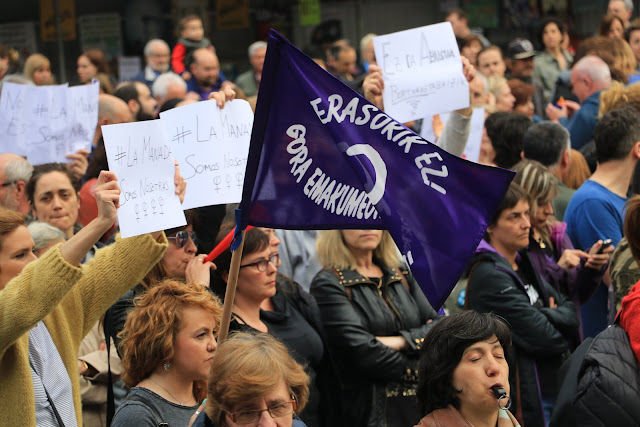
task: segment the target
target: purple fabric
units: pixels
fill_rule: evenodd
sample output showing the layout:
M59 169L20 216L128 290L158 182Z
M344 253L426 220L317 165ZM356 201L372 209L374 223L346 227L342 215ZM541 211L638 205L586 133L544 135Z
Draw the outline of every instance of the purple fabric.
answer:
M550 226L549 235L554 247L554 256L546 255L533 238L530 239L529 254L535 268L546 282L565 295L575 304L579 319L581 319L581 305L590 299L593 294L597 290L605 270L606 266L601 270L596 270L585 266L586 259L582 259L578 267L566 271L556 263L566 249L574 249L573 244L565 232L567 225L563 221ZM579 331L582 340L582 324L580 324Z
M240 229L248 224L287 229L388 229L433 307L440 307L453 288L483 235L489 219L497 208L513 176L513 172L471 163L443 151L398 123L316 64L276 32L271 30L255 115L241 204L242 218Z

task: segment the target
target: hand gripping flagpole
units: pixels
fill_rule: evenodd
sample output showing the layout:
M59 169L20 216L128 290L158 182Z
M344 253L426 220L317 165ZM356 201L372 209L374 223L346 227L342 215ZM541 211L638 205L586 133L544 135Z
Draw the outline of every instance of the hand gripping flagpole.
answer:
M226 289L223 309L217 341L219 345L227 339L230 319L235 297L237 282L242 255L246 230L236 225L234 238L231 244L232 255ZM240 210L236 209L236 224L240 224Z

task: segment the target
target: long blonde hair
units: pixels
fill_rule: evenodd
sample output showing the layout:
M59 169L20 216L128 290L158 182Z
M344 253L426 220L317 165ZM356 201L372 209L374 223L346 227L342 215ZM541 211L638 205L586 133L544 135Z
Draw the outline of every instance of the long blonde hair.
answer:
M319 233L316 243L317 254L320 262L324 267L345 268L356 269L357 266L355 257L345 243L341 230L326 230ZM391 236L388 231L383 230L380 243L372 255L386 266L391 267L396 267L400 265L397 248Z
M624 104L630 102L640 103L640 82L625 86L617 81L612 81L611 86L608 90L603 91L600 96L599 116L601 117L606 113L620 107Z
M539 202L549 202L558 195L559 190L556 178L547 168L537 161L525 159L516 164L513 169L517 173L513 181L517 183L529 194L530 202L530 216L534 218L540 206ZM545 240L548 240L548 231L546 226L539 231Z

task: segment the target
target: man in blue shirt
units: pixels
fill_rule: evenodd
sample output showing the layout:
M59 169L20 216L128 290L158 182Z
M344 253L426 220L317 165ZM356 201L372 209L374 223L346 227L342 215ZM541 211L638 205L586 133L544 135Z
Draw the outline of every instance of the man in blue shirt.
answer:
M568 100L562 105L548 104L546 108L547 115L550 120L559 123L569 130L571 137L571 146L575 149L579 149L593 138L593 133L598 119L599 99L601 91L610 87L611 77L609 68L603 60L596 56L589 55L584 57L573 66L571 73L571 79L572 91L580 101L581 105ZM570 110L573 114L569 119Z
M574 194L569 203L564 218L567 223L567 232L576 249L588 250L598 240L612 239L613 245L617 245L623 235L623 209L627 199L627 193L636 163L640 157L640 114L629 106L606 113L595 127L594 136L598 163L596 171ZM608 300L607 288L611 283L605 283L606 287L601 285L591 299L581 306L582 327L584 336L594 336L606 328L611 314L607 304Z
M170 50L168 44L164 41L160 39L152 39L145 45L144 52L146 64L145 69L141 71L132 78L133 81L138 81L146 84L150 91L156 78L169 71Z
M187 91L195 93L199 95L201 100L208 100L209 94L220 90L224 84L230 84L221 72L218 58L215 52L205 48L201 48L194 51L193 56L193 60L190 66L190 70L192 77L187 82Z

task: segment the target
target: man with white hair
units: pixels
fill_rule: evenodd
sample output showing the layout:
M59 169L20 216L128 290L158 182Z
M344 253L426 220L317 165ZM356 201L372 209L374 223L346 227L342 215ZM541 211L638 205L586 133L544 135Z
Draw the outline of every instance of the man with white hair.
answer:
M609 88L611 84L611 77L609 68L603 60L596 56L589 55L584 57L573 66L571 73L572 92L579 98L580 104L566 100L565 105L559 106L552 104L547 104L546 113L550 120L560 123L570 132L572 148L579 149L593 138L593 132L598 120L598 115L601 91Z
M160 39L152 39L145 45L144 52L146 64L147 64L144 70L135 75L132 80L141 82L146 84L151 91L153 83L157 77L169 71L170 57L170 50L168 44L164 41Z
M30 211L30 205L26 191L26 186L31 177L33 171L33 167L25 158L13 153L0 153L0 206L4 208L18 212L25 217Z
M260 83L267 46L267 43L263 41L258 41L251 44L248 49L248 54L252 69L245 72L239 75L235 83L241 89L242 89L247 97L257 95L258 89Z
M153 83L152 88L152 93L157 102L160 109L167 100L178 98L185 98L187 91L187 85L183 78L176 74L171 72L160 75Z
M627 28L632 15L633 10L634 6L632 0L610 0L607 13L617 16L623 21L625 28Z

